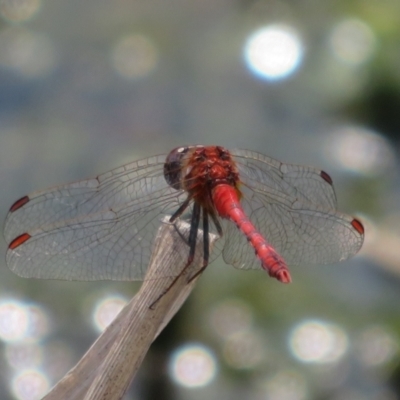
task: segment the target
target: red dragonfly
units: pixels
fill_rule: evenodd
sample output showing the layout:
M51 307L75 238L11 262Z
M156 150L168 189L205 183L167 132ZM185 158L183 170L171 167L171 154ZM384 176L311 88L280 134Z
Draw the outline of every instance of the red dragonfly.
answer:
M7 264L12 271L24 277L76 280L143 280L152 249L152 242L163 217L167 214L171 224L180 219L190 223L189 237L181 242L188 250L188 265L194 259L197 235L201 225L203 232L203 269L210 262L209 233L216 233L219 237L212 259L221 251L225 262L241 269L264 269L273 277L284 283L292 281L287 265L316 264L328 264L342 261L356 254L363 244L364 228L359 220L336 211L336 199L331 178L326 172L310 167L285 164L258 153L245 150L228 150L222 147L197 145L176 148L167 155L151 157L125 165L93 178L36 192L17 200L11 207L5 223L5 236L8 243Z

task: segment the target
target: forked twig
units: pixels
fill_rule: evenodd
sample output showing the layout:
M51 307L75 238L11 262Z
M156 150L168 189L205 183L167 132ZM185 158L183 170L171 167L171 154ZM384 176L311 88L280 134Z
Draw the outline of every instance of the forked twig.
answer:
M138 293L124 308L112 323L101 335L73 369L45 396L42 400L114 400L121 399L125 393L139 368L150 346L153 341L179 309L190 293L193 288L197 278L190 281L190 277L202 268L202 257L196 256L192 265L183 272L187 259L187 247L182 246L182 231L189 230L190 226L183 222L178 222L179 232L172 224L162 223L156 237L151 261L144 281ZM201 230L198 235L196 254L201 253L203 239ZM210 234L210 241L211 247L217 237ZM171 282L181 274L172 287Z

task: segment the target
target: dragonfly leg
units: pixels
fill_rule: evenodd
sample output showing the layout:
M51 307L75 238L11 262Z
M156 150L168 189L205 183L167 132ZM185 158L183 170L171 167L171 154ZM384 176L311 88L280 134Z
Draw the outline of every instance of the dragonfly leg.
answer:
M214 210L212 209L207 211L209 212L208 213L211 217L213 221L216 228L217 232L220 238L223 234L223 231L220 223L216 215Z
M170 223L174 223L174 222L177 218L181 216L188 206L191 200L192 200L192 196L188 196L186 199L180 206L174 214L170 217L169 221ZM187 240L179 230L175 224L174 226L177 232L185 243L189 244L188 240Z
M189 236L188 243L190 247L189 254L188 262L192 263L195 255L196 244L201 212L201 207L199 203L195 202L193 208L190 231Z
M174 214L170 217L169 222L172 223L179 217L180 217L189 205L190 201L192 200L192 196L189 195L186 199L179 207Z
M200 275L206 268L208 266L209 260L210 243L209 238L209 226L208 213L204 208L203 210L203 264L202 268L193 275L189 280L189 282L190 282Z
M150 309L154 309L155 304L171 289L176 282L182 275L190 266L193 262L195 254L197 238L198 231L200 219L201 210L201 206L195 202L193 208L191 223L188 241L189 246L190 246L188 259L186 264L179 274L175 278L171 283L160 295L150 306ZM188 201L184 201L186 202L182 204L188 203ZM190 282L193 278L188 281Z
M203 268L204 268L208 265L209 261L210 244L209 231L209 226L208 213L204 208L203 210Z

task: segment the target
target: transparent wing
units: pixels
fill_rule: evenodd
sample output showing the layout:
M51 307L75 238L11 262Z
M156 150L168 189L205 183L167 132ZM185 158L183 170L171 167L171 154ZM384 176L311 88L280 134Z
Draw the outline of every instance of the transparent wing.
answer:
M11 242L14 238L25 232L29 232L39 227L54 224L61 221L70 220L85 215L120 206L144 197L167 187L165 180L160 176L166 156L160 155L130 163L90 179L83 180L35 192L17 201L11 208L6 218L4 230L4 234L7 242ZM23 205L12 212L13 209L20 201Z
M252 188L256 191L262 193L269 194L277 199L289 197L294 198L303 203L317 205L320 209L335 210L337 206L336 196L332 185L332 181L328 174L321 170L307 166L285 164L264 155L254 152L246 150L231 150L238 167L241 181L247 186Z
M353 218L336 211L336 199L329 176L314 168L291 165L286 165L259 154L240 150L234 152L242 183L241 189L243 194L242 204L245 212L256 227L277 252L283 256L288 265L317 264L328 264L344 260L357 253L363 243L363 237L352 225ZM256 258L245 237L235 226L227 225L225 232L225 246L223 250L223 257L226 262L238 268L249 269L261 269L260 261Z
M12 206L5 223L5 236L11 248L7 251L7 263L10 269L21 276L52 279L83 280L139 280L143 278L151 252L152 243L163 216L172 214L185 198L185 194L168 186L163 175L163 164L166 156L159 156L132 163L116 169L92 179L85 180L34 193L21 199ZM25 239L17 246L12 246L13 241L21 235Z

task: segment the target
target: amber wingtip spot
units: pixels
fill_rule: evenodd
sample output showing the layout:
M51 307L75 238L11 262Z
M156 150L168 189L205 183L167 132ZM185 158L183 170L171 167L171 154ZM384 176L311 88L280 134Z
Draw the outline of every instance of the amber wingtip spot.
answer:
M19 199L11 206L9 211L12 212L14 212L23 206L30 201L29 197L27 196L25 196Z
M328 184L332 185L333 183L332 179L329 174L324 171L322 171L321 170L320 175Z
M17 237L13 240L11 242L9 245L9 249L13 250L15 249L27 241L27 240L31 238L31 234L30 236L28 233L24 233Z
M279 270L276 274L276 279L283 283L291 283L292 281L291 276L288 270L282 269L283 270Z
M357 219L354 218L351 222L352 227L361 235L364 235L364 227L362 223Z

